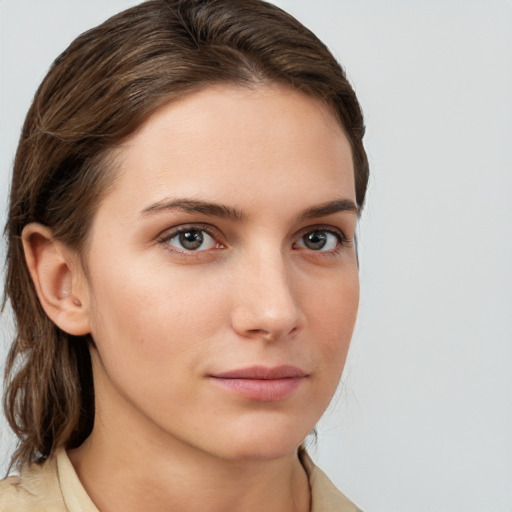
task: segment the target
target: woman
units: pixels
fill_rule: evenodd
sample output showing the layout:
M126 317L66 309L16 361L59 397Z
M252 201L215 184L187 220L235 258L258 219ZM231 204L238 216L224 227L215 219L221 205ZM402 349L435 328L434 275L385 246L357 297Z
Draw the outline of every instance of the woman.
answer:
M362 142L364 125L357 99L338 63L313 34L280 9L258 0L153 0L127 10L82 35L57 59L36 94L24 126L15 161L7 232L9 241L6 289L16 315L17 333L7 364L6 416L21 442L11 461L22 473L0 482L0 510L124 511L137 510L351 511L356 509L312 463L301 445L329 403L341 375L357 312L358 284L355 226L364 200L369 169Z

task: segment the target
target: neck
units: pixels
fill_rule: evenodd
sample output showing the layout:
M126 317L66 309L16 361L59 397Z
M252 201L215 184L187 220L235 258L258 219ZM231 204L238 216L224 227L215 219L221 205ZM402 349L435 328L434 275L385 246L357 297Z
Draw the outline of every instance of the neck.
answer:
M261 512L270 510L282 512L309 512L309 488L306 475L297 454L268 461L227 461L199 454L193 448L188 455L185 449L168 451L152 450L146 445L142 451L139 441L121 446L93 432L84 445L68 453L83 485L100 512L123 510L128 512L144 510L148 512L183 512L193 510L201 510L207 512L224 512L228 510L238 510L246 512Z

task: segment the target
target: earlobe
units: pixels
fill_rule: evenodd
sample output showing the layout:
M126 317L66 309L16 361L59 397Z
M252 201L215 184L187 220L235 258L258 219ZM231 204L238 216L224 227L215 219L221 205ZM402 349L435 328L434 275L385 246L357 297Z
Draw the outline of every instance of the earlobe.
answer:
M85 280L81 266L70 250L53 237L52 231L44 225L32 223L24 227L22 234L22 239L27 265L41 304L47 315L59 328L68 333L76 336L88 334L90 332Z

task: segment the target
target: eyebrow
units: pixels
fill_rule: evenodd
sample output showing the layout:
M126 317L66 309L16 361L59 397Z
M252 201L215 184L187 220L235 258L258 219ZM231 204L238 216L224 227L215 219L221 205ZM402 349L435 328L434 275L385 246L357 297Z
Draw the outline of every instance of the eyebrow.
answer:
M241 221L246 220L246 216L244 212L238 209L225 205L200 200L188 199L172 199L158 202L144 209L141 213L145 216L149 214L170 210L178 209L188 213L199 213L211 216L230 219L236 221Z
M341 198L307 208L299 216L299 220L305 220L334 214L340 212L350 212L359 215L359 209L355 203L349 199Z
M247 220L247 216L242 210L226 205L206 201L190 199L166 199L151 205L140 212L144 216L165 211L177 209L189 213L199 213L211 216L218 217L240 222ZM340 212L350 212L359 215L359 209L355 203L350 199L340 198L317 205L311 206L300 213L298 217L300 221L331 215Z

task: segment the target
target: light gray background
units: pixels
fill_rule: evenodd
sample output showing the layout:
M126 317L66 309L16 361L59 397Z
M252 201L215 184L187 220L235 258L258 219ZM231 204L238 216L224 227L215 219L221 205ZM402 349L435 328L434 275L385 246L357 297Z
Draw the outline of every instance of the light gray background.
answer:
M276 0L277 4L293 13L325 41L344 64L362 102L368 126L367 145L372 173L368 203L360 227L362 301L358 323L340 394L320 425L318 447L312 454L336 484L366 512L512 512L512 277L511 192L512 188L512 2L508 0L388 0ZM3 224L10 169L22 121L35 89L53 60L77 34L136 1L121 0L0 0L0 199ZM1 422L0 460L11 450L12 440ZM0 357L3 361L9 335L9 319L2 317Z

